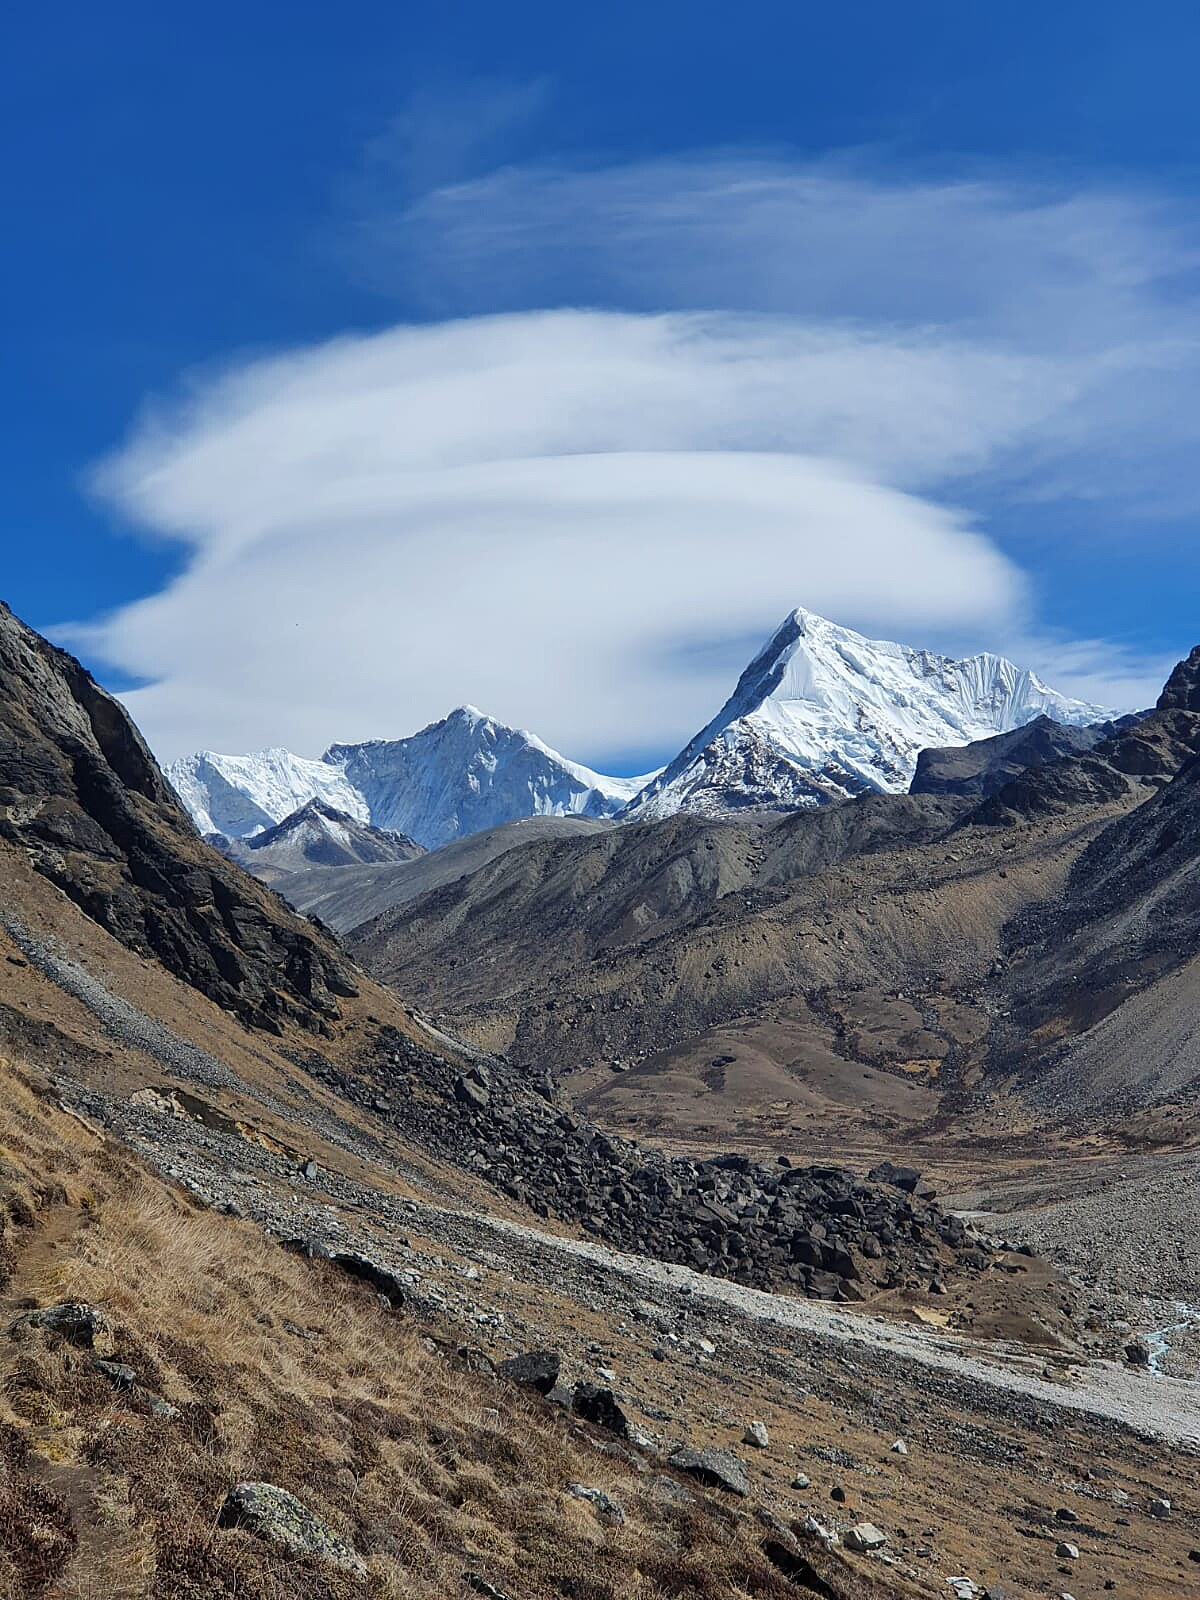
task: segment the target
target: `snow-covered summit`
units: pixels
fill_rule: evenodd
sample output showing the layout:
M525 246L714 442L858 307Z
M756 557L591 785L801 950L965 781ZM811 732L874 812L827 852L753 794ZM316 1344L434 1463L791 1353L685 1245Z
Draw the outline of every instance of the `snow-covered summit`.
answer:
M314 866L339 866L412 860L424 853L421 847L401 833L377 828L314 797L277 824L251 836L217 841L226 854L254 873L270 882L285 874Z
M500 724L472 706L462 706L407 739L331 746L323 759L337 766L366 801L373 825L401 830L430 849L455 838L522 817L538 815L578 815L602 818L615 815L647 781L607 777L566 759L530 733Z
M204 751L167 764L164 772L203 835L216 832L231 838L253 835L284 820L313 797L362 822L370 821L367 805L338 768L325 761L301 757L278 747L238 756Z
M408 738L332 745L320 759L310 759L276 748L241 756L204 752L175 761L164 770L201 832L245 839L284 821L314 798L361 823L402 833L429 849L456 837L533 815L613 816L645 785L647 778L611 778L564 758L532 734L503 725L472 706L462 706Z
M888 641L871 640L801 608L789 615L744 672L722 710L628 806L623 816L640 821L686 811L711 814L751 807L778 809L809 806L870 791L906 790L922 747L964 744L1018 727L1043 714L1065 724L1084 725L1111 715L1103 708L1067 698L1003 657L986 652L959 660Z

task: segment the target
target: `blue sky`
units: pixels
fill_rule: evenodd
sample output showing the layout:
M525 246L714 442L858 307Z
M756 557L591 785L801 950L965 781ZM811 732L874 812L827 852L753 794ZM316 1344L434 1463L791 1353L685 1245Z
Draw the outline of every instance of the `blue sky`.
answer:
M1200 413L1200 134L1192 82L1200 15L1187 5L1057 4L660 4L648 6L295 4L31 8L10 28L0 112L9 156L4 598L122 688L161 753L403 734L462 699L529 726L580 759L629 769L666 754L712 712L752 639L800 603L867 630L954 649L1003 647L1066 688L1121 705L1144 699L1163 667L1199 638L1196 435Z

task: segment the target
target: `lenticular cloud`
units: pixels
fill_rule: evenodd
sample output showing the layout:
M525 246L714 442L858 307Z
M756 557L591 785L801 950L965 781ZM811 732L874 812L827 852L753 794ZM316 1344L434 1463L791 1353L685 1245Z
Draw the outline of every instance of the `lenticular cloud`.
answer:
M168 588L87 630L89 648L150 683L127 698L161 753L280 744L315 752L331 739L403 734L465 700L585 755L679 740L725 689L724 669L684 669L676 645L764 631L792 603L917 629L1000 620L1020 601L1018 574L961 516L893 485L977 462L1018 428L1025 375L1006 358L917 341L896 343L748 317L644 316L567 312L482 319L352 339L234 369L145 421L96 475L98 491L146 528L189 547L190 565Z

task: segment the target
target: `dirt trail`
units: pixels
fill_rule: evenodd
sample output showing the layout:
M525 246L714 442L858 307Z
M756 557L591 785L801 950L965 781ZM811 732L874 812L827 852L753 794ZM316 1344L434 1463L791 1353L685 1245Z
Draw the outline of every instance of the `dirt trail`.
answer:
M77 1542L66 1570L48 1592L48 1596L104 1595L110 1600L142 1592L140 1586L126 1588L120 1575L128 1562L123 1532L104 1517L96 1503L94 1471L87 1463L54 1459L62 1443L53 1424L29 1424L26 1431L34 1449L28 1469L64 1502ZM25 1307L53 1302L60 1292L54 1282L57 1259L88 1220L85 1208L61 1203L36 1212L32 1229L22 1231L23 1244L17 1256L14 1273L0 1299L0 1385L6 1385L15 1368L20 1346L6 1336L8 1327Z
M1105 1420L1188 1447L1200 1449L1200 1382L1171 1378L1099 1361L1077 1367L1071 1384L1047 1381L1039 1375L1043 1357L1021 1347L966 1340L948 1332L909 1325L864 1313L850 1312L824 1302L774 1294L614 1250L598 1243L563 1238L508 1221L423 1206L418 1208L432 1223L439 1216L451 1223L448 1238L464 1226L472 1233L491 1232L535 1248L524 1265L532 1272L539 1256L549 1252L549 1281L553 1281L553 1257L572 1257L605 1268L650 1291L685 1293L693 1307L705 1302L756 1323L765 1322L827 1340L855 1345L902 1361L937 1370L994 1390L1023 1396L1046 1407L1065 1409Z

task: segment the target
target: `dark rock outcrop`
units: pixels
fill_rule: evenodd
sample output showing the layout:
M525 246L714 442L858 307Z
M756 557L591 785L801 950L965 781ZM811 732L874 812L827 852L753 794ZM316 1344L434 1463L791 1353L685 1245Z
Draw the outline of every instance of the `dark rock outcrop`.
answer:
M612 1390L606 1387L584 1382L576 1383L572 1396L572 1412L578 1417L623 1438L629 1434L629 1423Z
M1022 727L962 746L926 748L920 752L909 793L986 797L1028 769L1041 767L1071 755L1091 750L1110 732L1109 726L1069 727L1043 715Z
M497 1368L498 1374L522 1386L532 1388L547 1396L557 1384L560 1370L560 1358L557 1352L540 1350L522 1353L500 1362Z
M36 1328L56 1334L68 1342L91 1350L97 1336L109 1330L109 1323L103 1312L96 1307L81 1303L69 1302L25 1312L10 1325L10 1333L25 1328Z
M1142 797L1172 778L1200 749L1200 649L1198 645L1173 671L1153 710L1141 717L1120 719L1111 732L1091 749L1042 766L1030 768L994 792L964 820L964 824L1009 825L1067 812L1073 808Z

